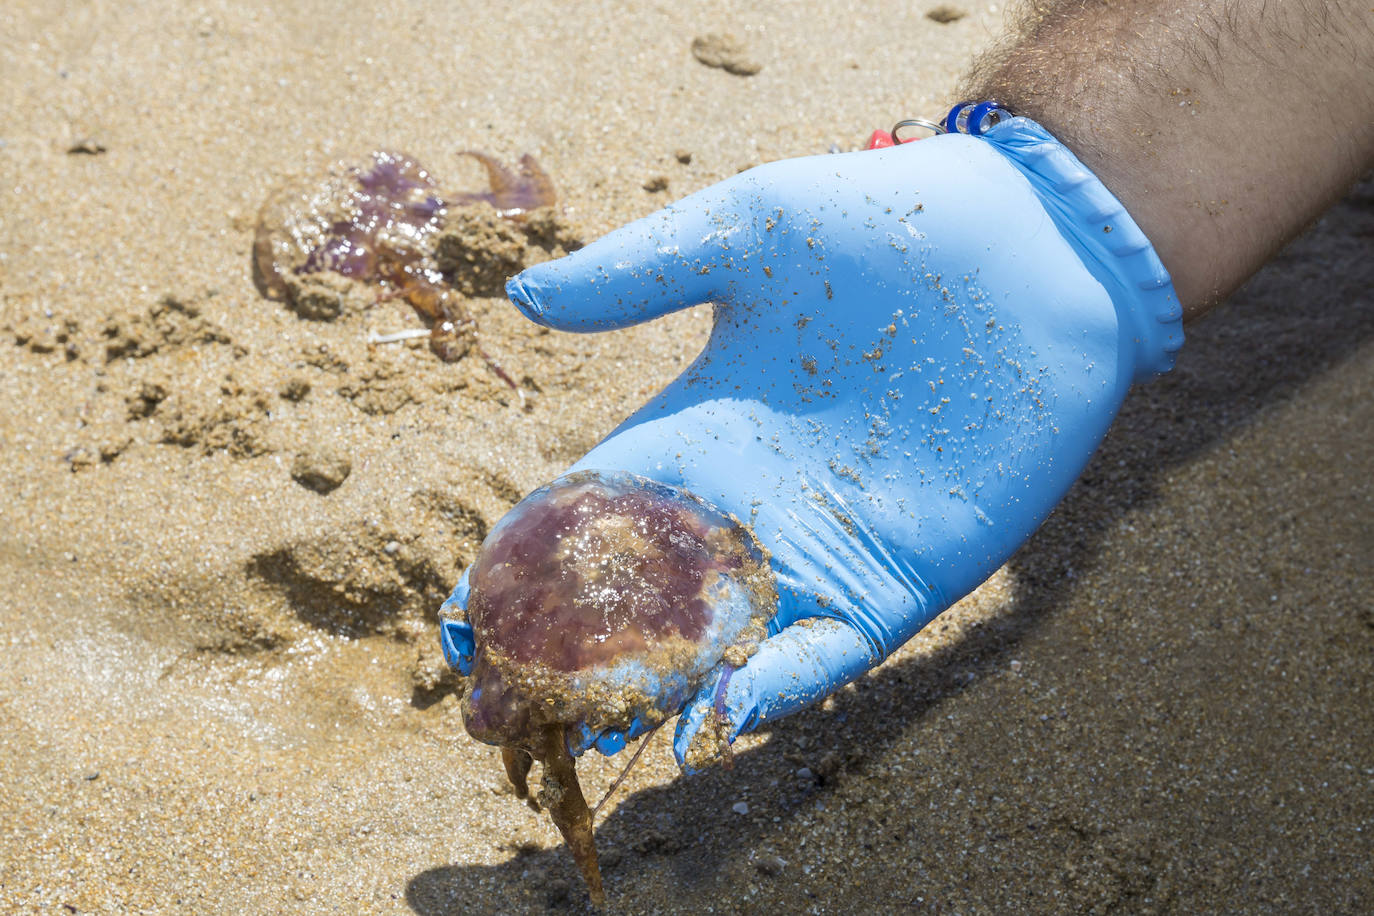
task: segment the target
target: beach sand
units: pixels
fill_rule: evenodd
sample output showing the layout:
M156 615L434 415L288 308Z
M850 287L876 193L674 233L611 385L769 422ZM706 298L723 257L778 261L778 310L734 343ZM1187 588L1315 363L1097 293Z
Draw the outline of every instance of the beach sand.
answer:
M412 308L394 300L313 322L256 292L249 263L257 208L284 181L381 147L409 151L452 188L481 188L483 174L457 151L536 156L558 188L560 218L585 240L754 163L860 145L872 128L940 110L968 58L998 34L1003 13L984 4L945 24L924 15L937 4L641 4L466 3L42 4L17 0L0 11L0 686L0 910L16 912L586 912L586 894L555 829L505 790L498 751L467 738L436 645L435 610L490 526L527 491L554 477L689 362L709 330L703 308L616 333L584 337L537 330L497 297L471 301L482 348L528 392L526 405L475 353L445 365L418 342L368 347L366 335L421 326ZM661 736L612 802L598 832L610 912L1359 912L1374 898L1374 636L1371 452L1374 422L1374 185L1367 181L1190 336L1175 373L1134 393L1107 441L1063 506L995 578L877 670L824 704L740 741L734 767L683 780ZM731 32L761 70L741 76L694 59L694 37ZM595 798L621 766L590 754L580 769ZM336 481L325 494L294 479Z

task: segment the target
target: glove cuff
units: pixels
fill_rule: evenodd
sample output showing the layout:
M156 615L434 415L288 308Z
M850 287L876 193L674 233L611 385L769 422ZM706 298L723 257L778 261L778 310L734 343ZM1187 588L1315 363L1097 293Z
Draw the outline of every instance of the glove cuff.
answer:
M981 134L1028 179L1048 212L1084 262L1110 292L1125 331L1122 341L1133 345L1133 381L1140 382L1172 369L1183 343L1182 308L1169 275L1150 242L1118 200L1078 158L1037 123L1025 117L1014 117L997 124Z

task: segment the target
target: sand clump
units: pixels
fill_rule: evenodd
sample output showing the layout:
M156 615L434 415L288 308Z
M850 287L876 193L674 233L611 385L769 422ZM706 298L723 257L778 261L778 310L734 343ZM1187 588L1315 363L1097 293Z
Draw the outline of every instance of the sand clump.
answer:
M745 43L732 33L708 33L694 38L691 47L692 54L697 61L709 67L722 69L729 73L740 76L751 76L757 74L762 68L762 64L753 57Z
M107 363L124 359L141 360L163 351L213 344L232 346L232 341L227 331L205 318L197 300L215 295L211 292L202 296L190 297L169 293L164 295L140 314L129 316L114 314L105 321L100 332L104 345L104 359Z
M320 451L299 454L293 462L291 472L292 478L305 487L323 495L333 491L343 484L352 470L351 462L345 457Z
M438 266L455 289L467 296L503 296L506 281L526 267L575 251L583 246L582 231L553 207L541 207L525 215L519 221L500 218L494 209L486 205L470 205L455 208L437 239L435 256Z

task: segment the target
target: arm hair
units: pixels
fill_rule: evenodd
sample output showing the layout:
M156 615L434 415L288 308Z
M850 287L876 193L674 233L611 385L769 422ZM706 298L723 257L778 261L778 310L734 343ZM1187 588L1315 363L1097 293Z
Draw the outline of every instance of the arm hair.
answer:
M993 98L1042 123L1099 175L1147 233L1173 277L1189 319L1201 314L1228 295L1374 165L1374 8L1367 2L1320 3L1315 0L1123 0L1031 0L1014 10L1008 36L976 62L964 83L964 98Z

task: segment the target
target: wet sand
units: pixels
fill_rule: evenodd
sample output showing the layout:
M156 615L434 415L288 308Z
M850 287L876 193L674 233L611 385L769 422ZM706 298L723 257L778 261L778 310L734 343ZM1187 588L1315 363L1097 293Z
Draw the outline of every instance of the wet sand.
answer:
M522 494L556 475L687 363L706 338L703 309L600 337L540 332L495 298L471 301L482 345L527 391L527 406L477 357L441 364L418 342L369 348L365 336L420 326L413 309L395 301L312 322L257 294L249 269L254 216L269 192L292 176L380 147L409 151L453 187L479 187L482 173L456 151L536 155L560 193L560 215L588 239L752 163L860 145L872 128L939 109L968 57L997 33L1002 14L984 5L945 25L923 16L935 4L651 5L630 19L608 3L570 14L551 4L293 4L285 11L225 3L44 6L20 1L0 12L0 590L0 910L20 912L583 912L586 895L553 826L504 790L498 752L466 737L435 644L435 608L488 529ZM1133 395L1106 443L1064 505L1004 570L876 672L823 705L740 742L734 769L681 780L661 737L609 807L598 834L610 912L1361 912L1374 894L1374 630L1371 453L1374 425L1374 188L1367 181L1223 308L1192 328L1176 372ZM695 60L694 37L733 31L762 69L740 76ZM591 755L581 769L589 796L609 785L620 764ZM302 468L337 477L348 475L326 494L296 482Z

